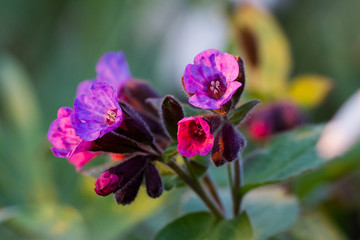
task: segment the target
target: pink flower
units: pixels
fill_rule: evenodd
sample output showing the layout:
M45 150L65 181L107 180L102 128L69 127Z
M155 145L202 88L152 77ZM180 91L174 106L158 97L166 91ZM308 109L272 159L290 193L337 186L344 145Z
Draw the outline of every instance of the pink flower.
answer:
M51 124L49 128L48 135L48 140L55 146L51 148L54 155L61 158L67 158L71 164L75 165L78 172L82 167L94 158L98 154L87 151L83 151L74 153L75 149L79 146L86 145L88 142L82 140L76 133L71 122L71 116L74 112L73 109L66 107L61 107L58 111L57 117Z
M94 189L97 194L102 196L106 196L110 194L120 187L118 187L119 180L119 177L115 174L105 171L106 172L102 173L96 181L95 184L95 189Z
M178 140L178 144L177 149L180 154L186 157L192 157L198 154L202 156L207 155L210 151L213 145L214 140L214 136L210 132L210 128L209 124L200 117L186 117L178 122L178 130L177 134Z

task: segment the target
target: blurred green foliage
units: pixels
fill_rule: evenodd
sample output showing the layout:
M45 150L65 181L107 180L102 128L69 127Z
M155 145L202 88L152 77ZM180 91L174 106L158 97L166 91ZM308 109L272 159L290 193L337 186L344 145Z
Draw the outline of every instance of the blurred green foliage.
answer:
M150 80L161 93L171 93L183 97L178 89L172 87L182 77L174 73L170 80L158 72L162 51L173 23L182 15L194 8L217 7L225 19L229 5L224 1L192 1L140 0L135 1L35 0L0 0L0 237L6 239L118 239L123 235L128 239L146 239L180 213L178 196L183 190L178 190L157 200L149 200L143 192L137 202L128 207L118 207L110 197L102 199L91 192L94 180L76 173L73 166L65 160L53 157L46 136L48 126L56 116L57 109L62 106L71 106L77 85L80 81L94 77L94 67L98 59L104 52L112 50L123 50L126 54L133 76ZM336 110L360 85L360 30L358 26L360 4L359 0L294 0L284 1L273 11L276 27L283 30L285 39L291 52L286 72L292 77L310 73L322 74L332 80L333 90L321 105L308 111L310 119L317 122L329 120ZM341 189L344 178L347 185L358 187L360 183L359 172L360 156L358 144L347 154L326 164L318 170L295 181L291 187L306 209L290 231L276 236L277 239L335 239L355 239L360 237L356 229L360 226L351 227L348 223L360 216L360 194L353 194L349 202L344 200ZM289 216L292 224L298 213L298 203L291 197L281 196L281 200L289 201L287 206L293 210ZM289 227L278 225L279 229L267 235L279 233ZM257 216L260 224L271 212L262 219L254 212L248 214ZM174 42L171 46L175 49L178 43ZM133 230L141 227L142 233ZM287 81L286 76L278 81Z

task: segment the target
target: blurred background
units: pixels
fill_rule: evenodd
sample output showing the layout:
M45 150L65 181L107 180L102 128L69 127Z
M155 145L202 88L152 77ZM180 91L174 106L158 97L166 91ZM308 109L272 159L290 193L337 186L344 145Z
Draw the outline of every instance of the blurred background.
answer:
M264 104L292 100L306 116L306 122L320 123L329 121L342 104L360 88L360 0L273 0L241 1L123 0L119 1L51 0L0 0L0 235L2 239L122 239L148 239L170 219L174 219L186 210L181 205L184 189L177 190L156 200L148 199L142 191L135 203L127 207L117 206L112 197L102 198L93 193L94 179L76 173L74 167L65 160L53 156L46 136L49 124L55 119L58 108L62 106L72 106L77 84L81 81L95 77L95 65L102 54L108 51L124 51L134 77L148 80L162 95L171 94L186 101L180 82L186 64L191 63L196 54L208 48L214 48L234 54L240 54L245 60L248 84L245 98L261 98ZM359 239L360 215L360 154L358 145L346 155L291 183L292 188L301 201L301 216L287 232L276 235L273 239Z

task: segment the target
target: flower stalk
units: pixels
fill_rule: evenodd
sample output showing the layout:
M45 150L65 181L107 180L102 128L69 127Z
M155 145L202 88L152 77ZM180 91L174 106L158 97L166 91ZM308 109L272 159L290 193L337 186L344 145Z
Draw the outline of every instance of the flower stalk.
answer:
M213 202L206 193L198 182L194 180L194 178L190 176L173 160L171 160L168 164L168 165L185 183L190 186L205 204L217 219L220 220L224 218L224 217L222 213L219 209Z

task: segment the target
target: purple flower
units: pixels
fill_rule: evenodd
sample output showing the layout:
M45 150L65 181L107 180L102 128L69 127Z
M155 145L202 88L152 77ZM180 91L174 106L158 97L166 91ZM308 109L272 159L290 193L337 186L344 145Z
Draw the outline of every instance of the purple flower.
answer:
M81 139L76 133L72 125L71 120L71 116L74 112L71 108L63 107L58 110L57 119L52 122L49 128L48 135L48 140L55 146L51 148L54 155L61 158L65 158L69 159L70 163L76 166L76 170L78 171L93 158L98 154L87 151L82 152L74 153L74 150L80 145L86 142Z
M214 136L210 132L210 128L209 124L200 117L186 117L178 122L178 131L177 135L178 139L178 144L177 149L180 154L186 157L192 157L198 154L202 156L207 155L210 151L213 145L214 140Z
M121 125L123 118L123 114L117 100L117 91L105 82L95 82L91 88L91 93L82 95L75 99L74 106L75 113L72 118L72 123L77 134L85 141L91 141L103 136L103 135L116 129Z
M96 70L97 76L96 80L99 82L106 82L113 87L118 91L121 89L122 85L126 82L131 78L131 74L126 60L124 52L109 52L102 55L96 66Z
M242 84L236 80L239 74L239 67L238 63L234 57L227 53L222 54L220 51L213 49L208 49L197 55L194 60L194 64L187 64L184 74L184 85L185 89L191 96L189 100L189 103L197 107L207 109L220 109L220 107L229 101L231 97Z
M88 95L91 91L91 87L93 83L98 82L105 82L114 88L119 92L124 84L131 79L131 75L125 56L124 52L108 52L101 56L96 66L97 75L96 79L87 80L83 81L78 85L76 95L78 97L82 95Z
M79 83L77 87L76 93L76 97L78 97L82 95L87 95L91 94L91 87L92 85L95 81L95 79L91 79L93 80L86 80Z
M110 194L116 190L117 188L118 190L119 177L115 174L105 171L106 172L102 173L96 181L95 184L95 189L94 189L97 194L102 196L106 196Z

